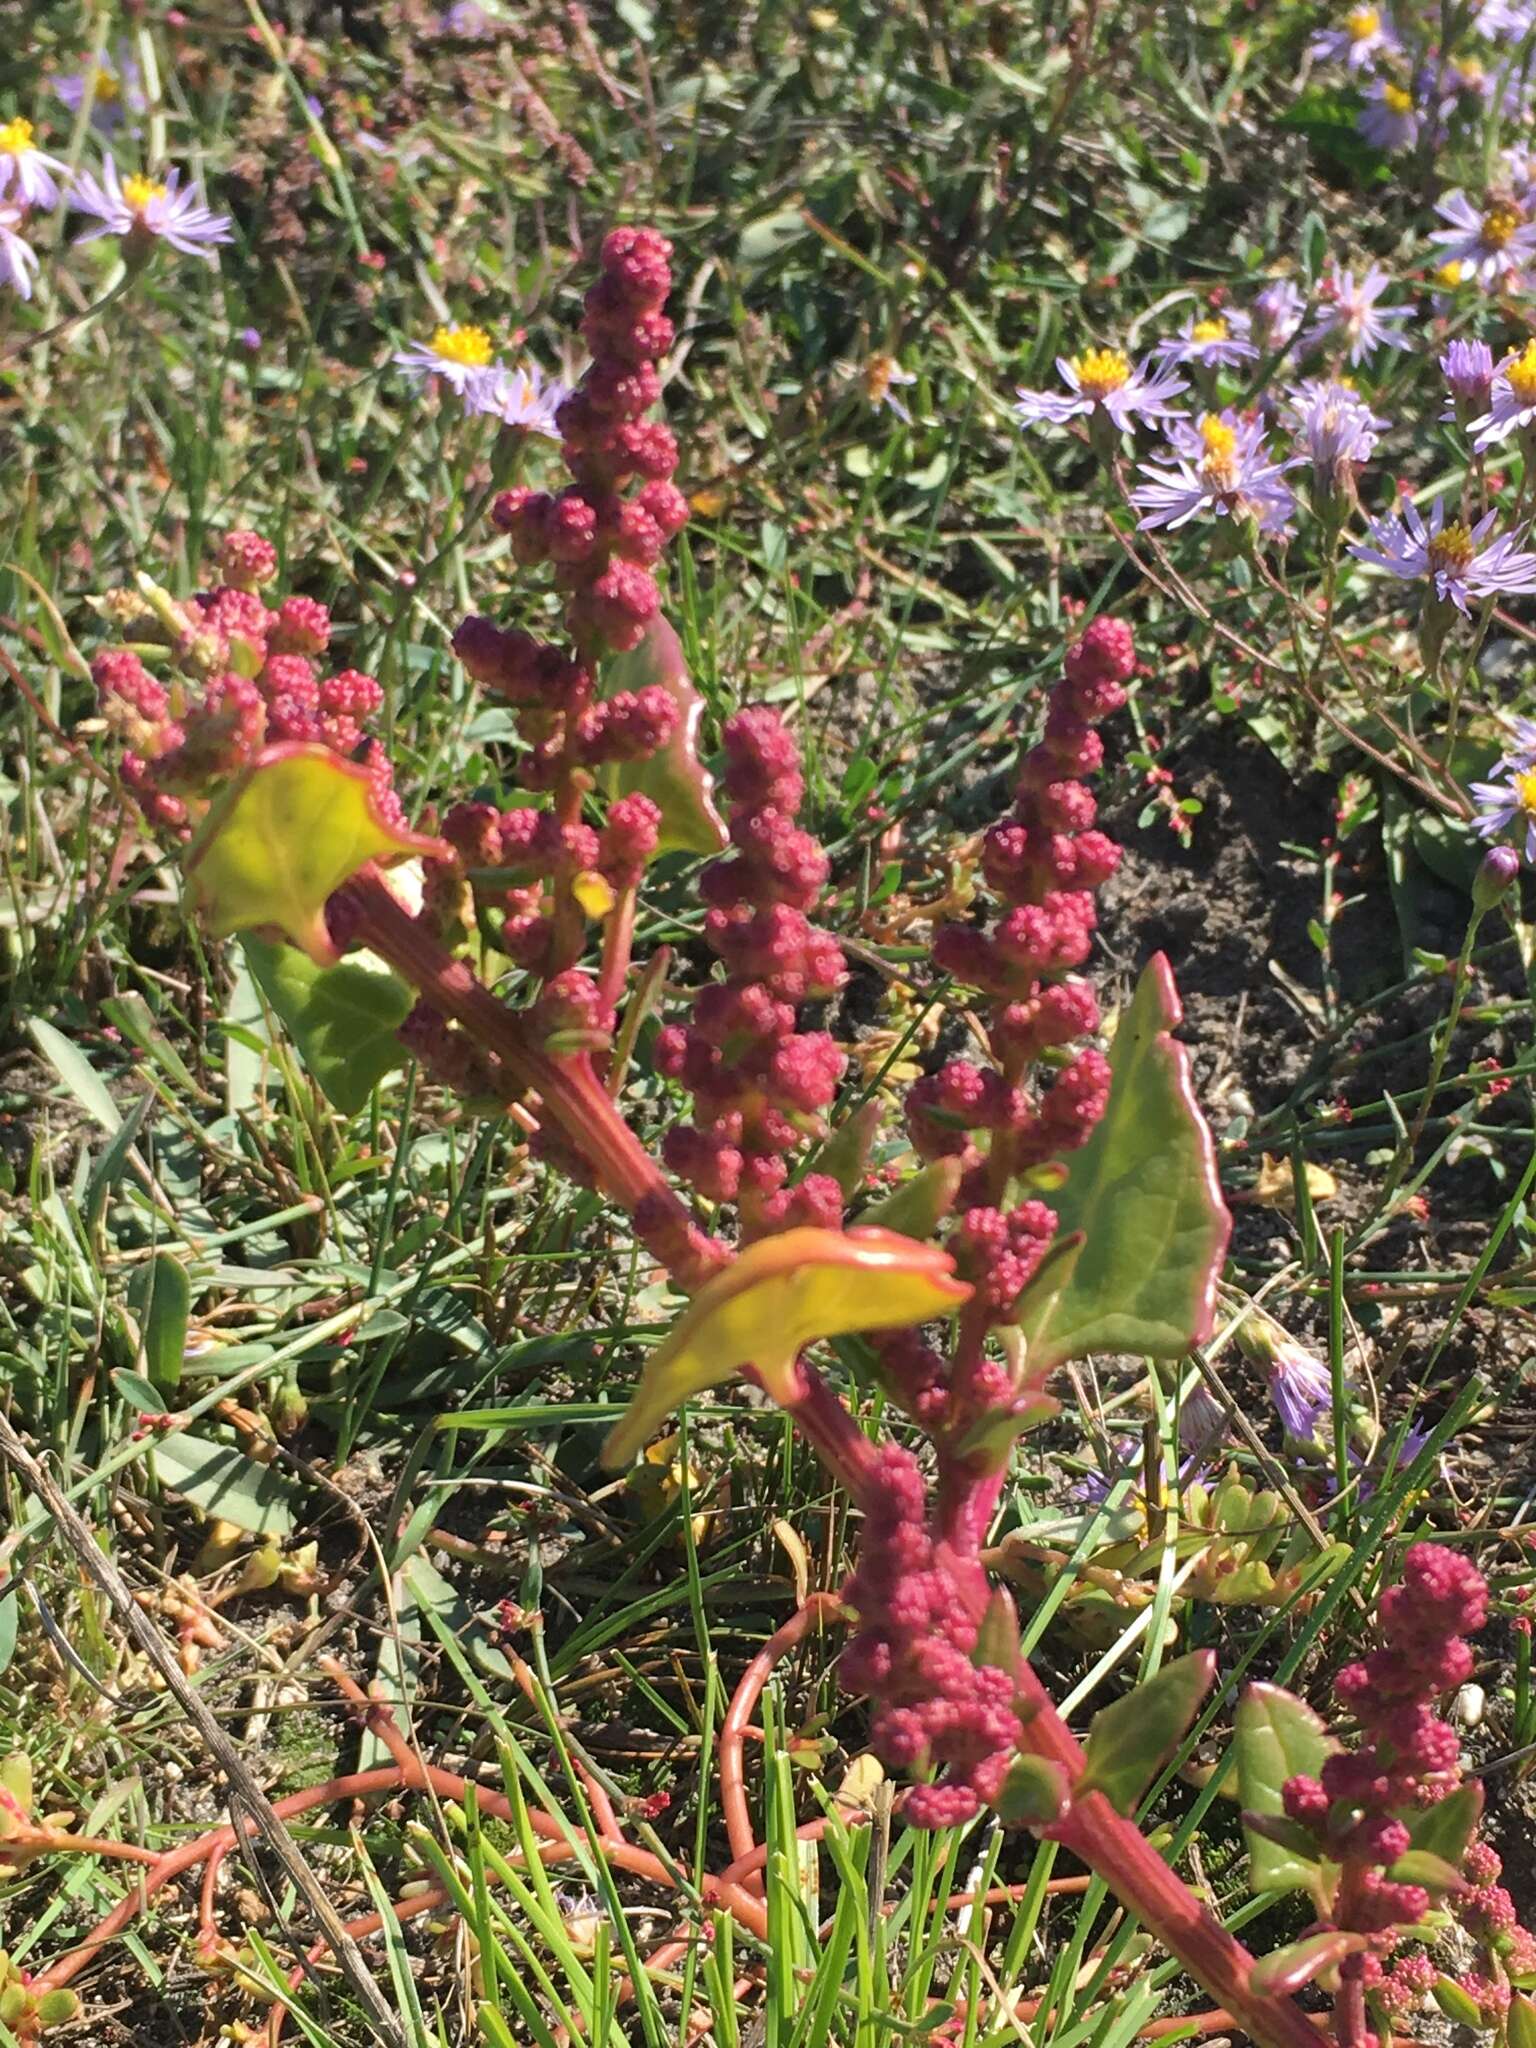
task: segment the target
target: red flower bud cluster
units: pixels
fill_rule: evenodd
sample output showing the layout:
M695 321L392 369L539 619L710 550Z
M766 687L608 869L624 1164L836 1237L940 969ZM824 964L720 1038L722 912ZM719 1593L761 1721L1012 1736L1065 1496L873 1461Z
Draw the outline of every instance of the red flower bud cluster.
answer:
M1001 1177L987 1165L1003 1141L1010 1172L1053 1158L1082 1144L1103 1110L1108 1091L1108 1062L1091 1048L1063 1062L1063 1049L1098 1029L1098 1006L1087 986L1064 978L1088 959L1096 920L1093 895L1118 866L1119 849L1095 824L1095 799L1080 778L1100 766L1103 751L1094 725L1122 705L1136 659L1128 626L1101 616L1067 653L1064 678L1052 692L1043 738L1024 758L1012 813L986 834L982 852L982 876L1003 907L992 928L948 923L935 934L934 962L955 979L990 995L990 1046L1000 1071L985 1074L961 1061L915 1083L908 1096L908 1123L914 1146L923 1158L956 1157L967 1165L960 1199L977 1204L996 1197ZM1055 1075L1032 1095L1021 1084L1027 1067L1044 1056L1054 1063ZM985 1149L975 1141L978 1132L991 1134Z
M835 939L811 926L806 916L827 878L827 860L815 838L795 823L804 787L795 742L774 712L751 706L727 721L723 736L733 852L704 870L705 940L725 965L726 978L699 993L688 1027L668 1026L659 1034L655 1056L660 1071L683 1084L695 1097L695 1122L669 1131L663 1149L668 1165L712 1200L739 1202L746 1234L759 1235L801 1224L840 1226L843 1204L837 1183L814 1173L788 1187L788 1159L833 1101L846 1058L826 1032L797 1030L797 1004L833 993L846 976L843 955Z
M1407 1550L1401 1580L1382 1596L1377 1613L1382 1646L1338 1672L1334 1695L1362 1726L1361 1745L1329 1756L1318 1777L1295 1776L1281 1787L1285 1815L1314 1835L1321 1854L1341 1868L1332 1924L1373 1937L1372 1950L1340 1964L1341 1979L1361 1982L1385 2019L1405 2013L1432 1988L1436 1973L1425 1957L1411 1952L1384 1971L1381 1962L1430 1911L1430 1894L1421 1884L1394 1879L1390 1869L1412 1846L1406 1814L1444 1799L1461 1780L1456 1730L1435 1711L1438 1698L1467 1681L1474 1657L1465 1636L1483 1627L1489 1606L1487 1582L1471 1562L1448 1547L1421 1542ZM1521 1926L1511 1894L1495 1883L1502 1866L1491 1847L1474 1841L1463 1856L1464 1889L1444 1901L1482 1951L1480 1967L1462 1985L1493 2025L1509 2000L1508 1971L1536 1959L1536 1944Z
M892 1769L939 1772L934 1782L916 1785L907 1795L902 1818L918 1827L961 1825L997 1797L1022 1737L1012 1676L998 1667L972 1663L978 1631L957 1599L930 1531L924 1482L915 1458L898 1446L886 1443L878 1453L877 1470L868 1489L860 1562L843 1587L843 1598L859 1613L859 1629L842 1656L839 1672L845 1685L874 1699L871 1746Z
M492 519L511 539L515 556L523 565L551 564L557 586L567 593L567 622L581 660L593 666L604 652L632 650L659 609L659 592L650 571L688 518L687 501L670 480L677 466L676 442L666 425L643 418L661 398L661 382L656 360L670 346L674 331L663 310L671 287L671 244L653 229L625 227L612 231L603 243L600 277L587 296L583 328L593 359L578 388L561 404L557 417L573 485L557 494L517 488L497 500ZM628 498L621 494L626 484L640 484Z
M194 810L243 769L264 745L282 741L310 742L367 765L380 814L393 823L401 818L388 758L363 727L382 708L383 691L375 679L351 668L327 676L320 664L333 628L327 607L308 596L288 596L271 610L259 592L276 574L277 554L271 543L251 531L226 534L218 557L222 581L180 605L165 597L131 623L135 641L163 646L169 677L160 682L128 648L111 649L97 657L92 670L104 717L125 743L121 774L152 824L186 834Z

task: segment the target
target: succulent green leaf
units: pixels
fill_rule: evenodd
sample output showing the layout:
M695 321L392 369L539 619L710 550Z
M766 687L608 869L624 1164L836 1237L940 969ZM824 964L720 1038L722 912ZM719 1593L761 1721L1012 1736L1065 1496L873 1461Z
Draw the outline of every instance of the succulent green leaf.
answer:
M396 1033L413 1001L411 990L387 968L352 956L333 967L322 967L299 949L248 935L241 941L252 975L293 1040L306 1069L328 1099L346 1116L364 1108L376 1084L409 1056Z
M1456 1866L1439 1855L1424 1849L1411 1848L1394 1862L1387 1874L1393 1882L1420 1886L1433 1893L1462 1889L1465 1882Z
M1216 1662L1213 1651L1203 1650L1187 1654L1163 1666L1152 1678L1095 1715L1085 1749L1086 1767L1075 1788L1078 1794L1099 1790L1121 1814L1130 1814L1144 1789L1190 1727L1215 1676Z
M692 683L680 642L670 623L658 615L651 621L639 646L608 663L604 675L604 693L641 690L659 685L669 691L681 714L666 744L647 760L621 764L611 772L615 794L640 793L650 798L661 809L660 848L707 855L719 852L727 845L727 832L713 800L713 781L700 756L700 738L704 701Z
M331 893L370 862L445 851L440 842L393 825L379 815L368 771L317 743L283 742L266 747L217 799L188 851L186 864L196 904L216 937L247 930L278 930L320 965L334 965L337 955L326 928L324 906Z
M1170 1036L1183 1014L1167 961L1157 954L1149 963L1117 1027L1110 1056L1112 1080L1106 1112L1083 1149L1073 1157L1064 1186L1045 1197L1056 1210L1063 1234L1083 1231L1086 1241L1037 1343L1051 1363L1101 1350L1176 1358L1210 1334L1215 1292L1231 1221L1221 1199L1212 1140L1191 1088L1188 1051Z
M1483 2025L1481 2010L1477 2003L1454 1979L1442 1974L1437 1979L1432 1991L1435 2002L1446 2017L1454 2022L1470 2027L1481 2029Z
M1410 1846L1413 1851L1426 1851L1458 1867L1481 1817L1484 1800L1482 1780L1469 1778L1437 1803L1409 1819Z
M1536 2007L1531 2000L1517 1992L1512 1998L1507 2020L1507 2038L1510 2048L1536 2048Z
M39 2025L44 2029L69 2023L77 2017L81 2009L81 2001L73 1991L61 1986L44 1992L37 1997L36 2016Z
M1043 1827L1059 1819L1067 1797L1067 1782L1062 1768L1046 1759L1021 1753L1014 1760L994 1803L996 1812L1005 1825Z
M128 1290L129 1302L139 1327L142 1362L148 1378L158 1394L173 1396L180 1383L185 1355L190 1306L190 1283L184 1263L168 1253L159 1253L133 1274Z
M1260 1996L1288 1996L1300 1990L1324 1970L1368 1946L1366 1936L1335 1929L1310 1935L1268 1954L1255 1963L1250 1973L1250 1989Z
M1235 1738L1240 1801L1245 1811L1244 1820L1253 1890L1261 1892L1310 1889L1318 1879L1319 1861L1292 1842L1280 1843L1248 1825L1247 1812L1283 1820L1282 1785L1293 1776L1316 1776L1338 1745L1319 1716L1303 1701L1278 1686L1260 1682L1246 1688L1235 1716Z

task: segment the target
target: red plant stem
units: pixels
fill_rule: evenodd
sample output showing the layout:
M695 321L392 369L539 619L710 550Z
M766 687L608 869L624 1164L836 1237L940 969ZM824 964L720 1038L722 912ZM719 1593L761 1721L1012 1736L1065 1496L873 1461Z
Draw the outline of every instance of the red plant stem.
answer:
M598 985L601 1004L610 1009L618 1008L629 972L639 891L631 886L620 890L605 922Z
M606 1840L625 1840L624 1832L605 1789L574 1750L568 1748L567 1752L572 1767L582 1786L600 1835ZM537 1709L539 1703L538 1684L529 1666L515 1651L503 1646L502 1653L520 1690Z
M733 1859L732 1872L743 1858L751 1856L757 1846L744 1782L743 1747L745 1732L764 1689L776 1665L800 1643L812 1625L838 1619L844 1612L836 1595L814 1594L771 1636L747 1667L734 1692L721 1731L719 1745L719 1771L722 1806ZM754 1879L752 1889L761 1892L761 1879Z

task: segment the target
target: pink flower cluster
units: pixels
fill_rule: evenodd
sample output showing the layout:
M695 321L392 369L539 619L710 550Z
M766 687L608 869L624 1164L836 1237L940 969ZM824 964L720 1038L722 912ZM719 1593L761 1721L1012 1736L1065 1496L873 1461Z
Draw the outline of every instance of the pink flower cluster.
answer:
M442 829L459 860L435 866L429 879L434 917L445 928L470 921L475 900L502 913L502 946L520 965L544 977L567 974L583 949L585 916L602 915L600 882L615 894L634 889L659 840L660 812L644 795L630 794L612 804L601 832L582 820L582 806L601 768L646 760L667 744L679 723L679 702L662 682L600 696L596 670L604 654L635 650L659 612L659 594L651 571L688 517L687 501L670 480L678 460L675 440L664 424L643 419L662 391L656 360L670 345L674 329L662 309L671 286L670 243L652 229L620 228L604 241L599 279L587 296L583 330L594 358L580 384L559 408L563 455L573 483L556 494L523 488L501 494L491 513L522 565L549 564L564 596L573 652L478 616L466 617L454 635L454 649L474 680L510 701L527 750L518 768L524 789L552 796L549 811L462 804L445 817ZM612 1021L589 983L587 1015L563 1028L604 1032ZM498 871L471 891L466 879L477 871Z
M1431 1895L1422 1885L1392 1880L1389 1869L1411 1846L1404 1813L1441 1801L1461 1780L1456 1730L1434 1710L1437 1699L1468 1680L1474 1657L1466 1636L1484 1626L1488 1604L1487 1582L1472 1563L1448 1547L1422 1542L1407 1550L1401 1580L1383 1595L1377 1612L1383 1646L1338 1672L1334 1694L1362 1726L1363 1742L1326 1759L1319 1777L1295 1776L1281 1788L1286 1816L1314 1833L1320 1852L1341 1868L1334 1924L1372 1936L1371 1950L1340 1963L1340 1979L1358 1981L1386 2016L1405 2013L1433 1988L1437 1972L1420 1951L1408 1951L1388 1967L1385 1960L1430 1911ZM1496 1883L1500 1860L1488 1845L1474 1841L1463 1856L1465 1888L1446 1901L1483 1950L1482 1967L1468 1972L1461 1986L1493 2026L1509 2005L1508 1969L1522 1973L1536 1964L1536 1942L1521 1928L1512 1896Z
M893 1769L940 1774L908 1792L902 1817L916 1827L961 1825L998 1796L1023 1734L1015 1705L1015 1680L1000 1668L972 1663L978 1632L957 1601L927 1524L926 1488L916 1460L902 1448L888 1443L880 1449L865 1500L865 1525L859 1565L844 1585L844 1599L858 1611L860 1626L840 1660L843 1684L874 1699L871 1746Z
M1095 824L1096 802L1081 778L1101 765L1102 745L1094 726L1122 705L1136 655L1125 623L1101 616L1067 654L1064 678L1052 692L1044 735L1025 757L1012 813L986 833L982 857L984 879L1005 907L991 928L950 923L934 939L934 961L958 981L988 994L992 1071L958 1060L915 1083L908 1096L908 1124L914 1145L923 1158L958 1157L967 1169L959 1200L970 1207L996 1202L1008 1174L1081 1146L1104 1109L1109 1069L1102 1054L1089 1048L1068 1059L1064 1049L1096 1030L1100 1015L1091 989L1067 977L1087 959L1096 922L1094 893L1116 870L1120 849ZM1033 1097L1023 1083L1027 1068L1044 1058L1055 1072Z
M388 756L363 728L382 706L383 692L376 679L351 668L326 675L323 661L333 628L327 607L311 598L290 595L271 608L261 594L278 573L273 544L251 531L227 533L219 557L220 582L181 605L167 599L130 623L135 640L163 643L173 675L162 684L127 647L105 651L92 666L103 715L125 744L121 773L152 824L185 833L193 805L243 769L264 745L281 741L313 742L368 766L376 808L389 823L401 821Z
M707 905L705 940L724 965L726 978L700 991L688 1026L666 1026L656 1041L657 1068L693 1093L696 1120L670 1129L663 1144L666 1163L710 1200L738 1203L744 1236L758 1236L806 1223L836 1229L842 1222L842 1189L829 1176L810 1173L788 1187L789 1154L823 1127L819 1119L834 1099L846 1058L826 1032L797 1030L797 1005L832 994L845 980L845 959L836 941L806 918L827 879L828 861L817 840L796 823L803 792L798 748L776 712L751 706L728 719L723 735L731 853L705 869L700 888Z

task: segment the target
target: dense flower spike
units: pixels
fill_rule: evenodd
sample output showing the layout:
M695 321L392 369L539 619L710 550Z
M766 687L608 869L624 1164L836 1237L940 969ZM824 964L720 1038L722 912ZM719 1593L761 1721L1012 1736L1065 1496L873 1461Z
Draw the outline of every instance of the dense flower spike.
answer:
M788 1187L788 1154L821 1129L820 1115L831 1105L846 1059L826 1032L796 1030L796 1005L834 992L846 974L841 948L806 919L828 875L827 859L816 840L794 822L803 788L797 747L775 712L751 706L729 719L723 732L732 853L704 871L705 939L726 967L726 979L701 992L689 1027L667 1027L657 1043L657 1064L694 1095L695 1123L673 1128L663 1146L667 1163L711 1200L738 1202L746 1237L812 1223L834 1227L843 1220L838 1184L815 1173Z

